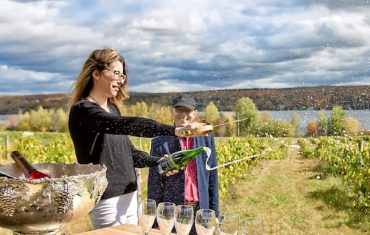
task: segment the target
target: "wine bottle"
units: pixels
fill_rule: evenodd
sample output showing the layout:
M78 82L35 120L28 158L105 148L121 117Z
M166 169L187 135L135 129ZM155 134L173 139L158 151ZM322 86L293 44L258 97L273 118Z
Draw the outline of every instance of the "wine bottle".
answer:
M15 162L17 166L19 166L22 170L24 173L26 178L31 179L52 178L46 173L42 172L38 170L30 163L28 161L19 151L13 151L11 154L11 156Z
M206 135L209 132L213 130L213 126L211 125L205 125L192 129L184 130L180 130L180 131L179 135L183 137L196 136Z
M210 152L211 150L207 147L201 147L189 150L184 150L173 153L169 155L167 159L160 160L158 163L158 170L160 174L163 174L171 170L177 170L185 166L193 159L199 154L203 152Z

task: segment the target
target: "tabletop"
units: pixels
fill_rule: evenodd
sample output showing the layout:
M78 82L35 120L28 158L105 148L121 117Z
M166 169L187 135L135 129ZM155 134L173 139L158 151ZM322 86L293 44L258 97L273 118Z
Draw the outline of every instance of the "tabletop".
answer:
M109 227L101 229L98 229L86 232L80 233L77 234L79 235L127 235L138 234L142 235L143 233L141 229L138 225L126 224L122 225L121 225ZM149 235L161 235L159 229L154 229L152 228L149 233Z

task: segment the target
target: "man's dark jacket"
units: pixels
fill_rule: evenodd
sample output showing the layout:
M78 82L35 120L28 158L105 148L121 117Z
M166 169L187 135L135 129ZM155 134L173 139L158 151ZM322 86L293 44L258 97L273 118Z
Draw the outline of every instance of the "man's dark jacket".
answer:
M149 169L148 186L148 198L153 199L158 203L163 202L172 202L178 205L184 205L184 196L185 184L184 171L182 170L177 174L168 177L160 175L158 172L157 167L152 167ZM207 153L202 153L196 157L199 204L199 209L213 209L218 217L219 205L218 201L219 197L218 190L218 174L217 170L207 171L205 165L206 167ZM160 136L152 139L151 155L154 156L160 157L166 154L170 154L182 149L178 137L170 136ZM212 167L218 166L217 165L215 145L213 136L201 136L197 137L193 137L193 148L197 148L205 145L211 149L211 155L207 163Z

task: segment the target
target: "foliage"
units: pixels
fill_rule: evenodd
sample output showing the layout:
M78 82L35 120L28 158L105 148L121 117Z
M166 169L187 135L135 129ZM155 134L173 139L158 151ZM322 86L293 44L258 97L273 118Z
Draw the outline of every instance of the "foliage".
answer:
M66 132L68 129L67 123L68 119L66 112L60 108L55 111L54 109L44 109L41 105L36 110L32 110L21 115L18 126L18 130L25 131L51 131Z
M309 121L308 125L306 126L307 136L323 136L327 135L332 136L357 135L360 131L360 124L358 120L352 117L346 117L346 114L340 106L334 106L333 110L330 113L329 118L326 118L324 110L320 111L318 114L318 121Z
M342 175L345 182L352 187L353 191L357 199L354 203L358 206L368 208L370 207L370 173L369 169L370 161L370 137L321 137L317 138L298 139L302 156L311 158L315 157L328 162L326 169L328 173ZM219 168L219 187L221 199L226 196L228 186L237 182L238 179L245 177L246 171L258 161L261 159L281 159L285 158L286 152L286 145L290 140L284 139L245 137L243 138L225 138L217 139L216 145L218 164L220 165L252 155L257 154L270 147L274 150L269 152L255 159L243 161L227 166ZM65 133L35 132L0 132L0 137L9 136L10 140L10 147L9 151L18 150L22 152L30 161L35 163L42 162L62 162L71 163L76 161L73 145L69 135ZM133 144L140 149L148 152L150 148L150 138L139 138L131 137ZM5 148L1 144L0 151L1 156L5 156Z
M348 135L355 135L359 133L360 125L359 121L356 119L352 117L346 117L344 120L344 125L345 133Z
M237 119L247 119L239 123L240 130L240 134L241 136L245 136L249 134L253 134L254 132L255 125L258 114L258 111L252 99L251 99L247 97L242 97L244 98L239 99L235 107L234 111Z
M160 106L159 104L155 104L153 103L149 108L148 112L149 118L150 118L159 122L167 124L171 124L173 123L171 111L169 107L165 106Z
M51 124L51 118L48 111L41 106L39 106L37 110L34 110L30 111L30 117L29 121L31 129L31 131L47 131Z
M311 137L317 137L319 132L318 123L315 121L309 121L306 128L307 135Z
M344 133L344 123L345 113L342 108L343 107L338 106L334 106L333 110L331 112L328 122L328 130L327 128L328 133L326 133L330 136L342 136Z
M64 110L60 108L54 112L54 109L50 110L51 121L51 125L50 129L51 131L62 132L67 132L68 130L68 117Z
M28 134L23 136L19 136L19 135L11 137L12 141L10 142L10 146L9 151L17 150L21 152L28 158L30 162L36 163L43 162L60 162L71 163L76 162L76 160L72 141L68 134L64 133L44 134L37 133L33 134ZM4 152L3 156L6 154Z
M323 110L321 110L318 115L319 116L318 127L318 131L319 135L325 136L326 134L327 136L328 130L328 122L325 115L325 111Z
M147 104L146 103L142 101L143 102L137 102L135 105L131 105L129 108L129 112L132 116L147 117L149 116L148 108L149 109Z
M302 155L306 157L315 157L327 161L327 165L326 169L329 174L342 175L345 182L352 187L353 192L356 196L357 200L353 203L357 206L369 209L370 205L370 172L369 168L370 164L370 142L368 137L320 137L320 138L309 143L306 141L299 141Z
M218 110L216 106L213 102L210 102L207 106L204 111L204 117L207 123L213 124L214 125L220 117L219 111Z
M293 116L292 120L293 121L289 122L282 120L274 120L268 112L261 112L256 122L254 131L256 136L263 137L268 137L272 136L277 137L293 137L295 134L297 126L296 121L297 123L297 118Z
M223 125L216 128L213 131L215 135L215 136L224 137L231 137L236 136L237 132L237 124L234 122L232 122L236 120L235 119L233 115L225 114L221 114L221 115L216 124L216 125L220 124L223 124L228 123L225 125Z

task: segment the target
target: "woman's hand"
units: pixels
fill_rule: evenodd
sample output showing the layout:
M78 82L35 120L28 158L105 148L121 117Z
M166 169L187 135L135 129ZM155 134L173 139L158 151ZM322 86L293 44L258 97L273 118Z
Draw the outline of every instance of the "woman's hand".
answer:
M176 128L175 133L176 135L181 137L194 136L208 136L208 132L214 129L213 128L213 127L214 126L205 124L205 123L194 122L184 127L180 127Z

